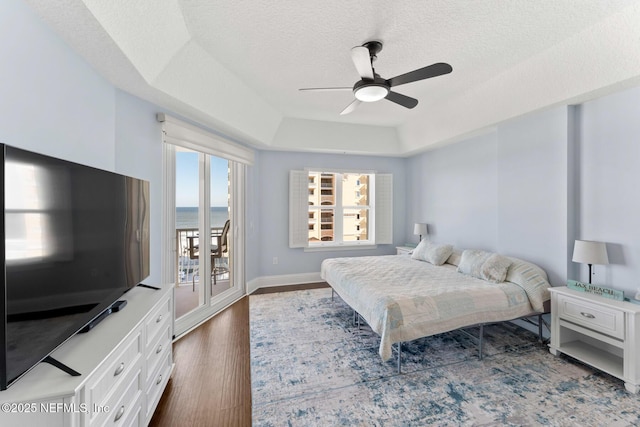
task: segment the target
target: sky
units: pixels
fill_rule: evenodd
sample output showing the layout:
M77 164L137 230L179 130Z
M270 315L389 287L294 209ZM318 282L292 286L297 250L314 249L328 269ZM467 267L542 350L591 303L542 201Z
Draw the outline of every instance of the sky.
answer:
M176 154L176 207L198 207L198 152L178 151ZM211 156L211 206L218 207L216 206L227 207L228 166L228 160Z

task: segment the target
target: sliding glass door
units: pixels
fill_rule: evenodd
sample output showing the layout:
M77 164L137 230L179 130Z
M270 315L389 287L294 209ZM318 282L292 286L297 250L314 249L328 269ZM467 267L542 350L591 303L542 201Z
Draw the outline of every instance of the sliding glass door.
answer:
M174 336L181 335L245 295L244 257L245 177L247 166L253 164L253 151L245 147L164 114L158 114L158 120L163 123L164 157L163 189L164 199L162 268L164 281L174 283L175 308Z
M210 305L210 300L233 286L231 265L233 253L231 219L230 169L228 160L176 146L175 153L175 204L176 240L175 315L178 320L196 310ZM209 258L202 255L210 253Z
M178 146L167 147L174 160L174 193L175 243L173 265L175 289L174 293L175 311L175 335L179 335L195 326L204 319L214 315L230 294L236 295L243 289L237 290L235 253L234 222L241 222L234 209L234 177L233 170L242 167L229 160Z

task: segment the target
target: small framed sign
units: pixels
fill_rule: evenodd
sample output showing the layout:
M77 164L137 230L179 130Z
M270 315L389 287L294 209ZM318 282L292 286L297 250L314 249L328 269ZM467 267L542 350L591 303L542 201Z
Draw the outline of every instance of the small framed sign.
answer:
M583 292L590 293L603 297L619 301L624 301L624 295L623 291L613 289L601 286L600 285L588 284L572 280L568 280L567 287L571 289Z

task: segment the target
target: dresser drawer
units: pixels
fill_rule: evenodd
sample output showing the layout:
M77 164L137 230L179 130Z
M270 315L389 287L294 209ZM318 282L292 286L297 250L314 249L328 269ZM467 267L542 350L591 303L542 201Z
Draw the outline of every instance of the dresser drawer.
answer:
M132 370L140 367L142 359L142 336L139 328L135 333L120 344L112 355L108 357L91 378L86 387L86 397L91 419L95 415L93 411L98 410L106 405L106 400L123 379L129 377Z
M105 427L110 426L130 426L132 421L137 418L140 411L142 403L142 392L143 388L142 379L142 371L139 366L138 369L128 382L118 389L111 397L108 403L109 411L102 414L90 425L95 426L101 426Z
M170 322L172 315L171 298L165 298L147 318L145 322L145 346L149 346L157 340L157 336L161 332L168 321Z
M561 295L558 298L558 317L583 326L592 330L597 331L622 340L624 339L624 312L600 305Z
M164 389L172 370L172 352L166 352L163 358L161 365L149 383L146 391L147 401L147 411L146 418L149 419L153 413L160 399L161 394Z
M154 375L167 352L170 352L170 346L172 345L171 328L170 322L167 322L163 331L158 337L158 338L150 347L147 353L146 365L147 367L147 376L145 380L148 381L150 377Z

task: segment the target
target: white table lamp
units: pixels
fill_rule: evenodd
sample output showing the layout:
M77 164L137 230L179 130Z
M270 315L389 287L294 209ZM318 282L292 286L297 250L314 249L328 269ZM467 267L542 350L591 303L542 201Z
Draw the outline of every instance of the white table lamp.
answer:
M423 223L415 223L414 226L414 235L419 235L420 237L420 242L422 239L422 235L427 235L427 224Z
M592 273L592 265L595 264L605 265L609 263L607 251L605 243L592 241L576 240L574 246L573 256L572 261L578 263L583 263L588 264L589 270L589 282L591 285Z

